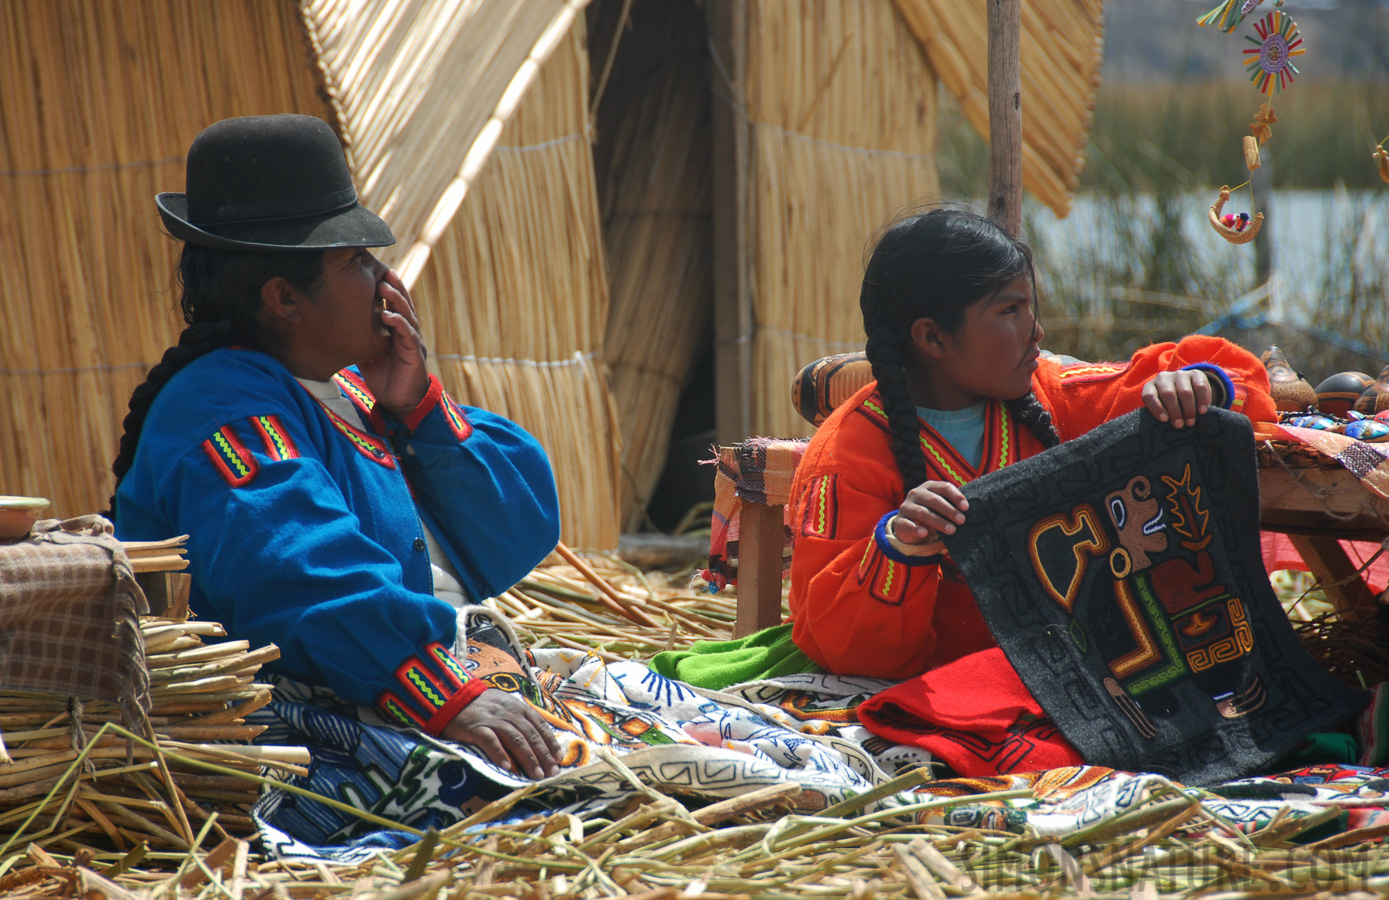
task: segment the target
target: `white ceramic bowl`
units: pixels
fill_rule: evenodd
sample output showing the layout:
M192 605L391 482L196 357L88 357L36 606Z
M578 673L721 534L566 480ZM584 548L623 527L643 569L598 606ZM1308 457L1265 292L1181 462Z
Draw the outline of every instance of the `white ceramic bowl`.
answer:
M45 498L0 495L0 539L8 540L26 536L42 511L49 507L50 501Z

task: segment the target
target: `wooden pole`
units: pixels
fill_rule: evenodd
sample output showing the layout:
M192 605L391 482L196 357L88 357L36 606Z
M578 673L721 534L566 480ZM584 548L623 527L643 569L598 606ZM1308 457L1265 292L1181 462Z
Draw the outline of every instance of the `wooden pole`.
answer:
M658 627L657 623L634 605L562 542L558 542L555 550L559 556L599 590L598 600L610 610L637 624L649 627Z
M747 0L715 0L707 5L713 55L711 76L712 108L713 223L715 399L716 441L727 446L751 435L752 343L753 318L748 281L750 148L749 125L745 116L748 18Z
M1020 62L1021 0L988 0L988 98L991 158L988 215L1014 235L1019 235L1021 230L1022 186L1022 143Z

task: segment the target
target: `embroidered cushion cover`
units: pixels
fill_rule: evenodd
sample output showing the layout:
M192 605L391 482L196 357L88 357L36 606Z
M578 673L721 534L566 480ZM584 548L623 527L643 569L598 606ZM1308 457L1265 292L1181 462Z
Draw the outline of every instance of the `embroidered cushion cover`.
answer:
M1213 408L1194 428L1176 429L1139 410L1038 456L983 477L963 487L970 504L966 523L946 541L1001 648L1035 698L1088 763L1163 773L1190 785L1239 778L1268 767L1313 731L1333 729L1363 707L1368 695L1344 687L1316 664L1297 639L1267 579L1260 552L1258 482L1252 428L1244 416Z

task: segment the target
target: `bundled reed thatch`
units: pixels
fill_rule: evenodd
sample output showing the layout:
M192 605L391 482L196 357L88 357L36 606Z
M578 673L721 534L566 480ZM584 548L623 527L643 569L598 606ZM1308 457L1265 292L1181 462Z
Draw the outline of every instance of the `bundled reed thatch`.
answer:
M594 148L612 298L605 343L622 440L622 506L628 529L633 530L663 471L679 399L708 333L712 300L710 95L705 14L692 0L605 0L590 7L591 63L599 71L595 100L599 136Z
M1021 43L1023 187L1063 218L1069 211L1083 163L1101 73L1103 0L1050 0L1044 3L1023 3ZM960 103L965 116L980 134L988 139L987 18L986 0L893 0L909 27L919 40L936 75Z
M747 279L753 331L750 382L743 387L751 397L751 431L785 437L807 433L808 427L792 408L788 396L792 376L801 366L821 356L862 347L862 327L857 304L866 242L891 218L912 203L934 198L938 187L934 158L936 105L933 76L917 42L890 3L830 0L790 4L767 0L749 0L745 91L735 99L750 135L745 228L751 246Z
M619 532L617 438L602 342L607 315L607 289L589 133L584 25L580 17L547 61L451 223L440 236L415 288L424 328L431 341L430 360L453 395L463 402L489 408L522 424L546 446L559 483L564 542L578 546L615 549Z
M302 0L303 16L362 191L362 202L391 223L399 242L385 256L412 285L443 231L541 65L566 34L585 0Z
M151 707L144 742L134 743L110 727L121 720L118 709L108 703L81 703L51 695L0 690L0 721L7 758L0 762L0 822L11 843L21 840L65 849L100 848L125 852L141 844L156 850L185 851L195 846L195 834L204 830L223 838L253 832L249 811L259 792L261 766L302 773L310 758L303 748L248 744L264 727L245 725L244 716L270 701L270 688L254 681L260 666L279 657L274 645L252 650L246 641L202 642L205 636L225 637L225 631L217 623L145 616L141 623L151 681ZM211 763L223 770L212 774L195 763Z
M104 508L111 489L110 469L130 393L181 329L171 284L176 245L164 236L153 203L154 193L183 187L183 157L192 138L206 125L226 116L294 111L327 116L293 6L276 0L195 4L180 0L12 0L0 5L0 224L0 268L10 275L0 297L8 323L0 339L0 475L0 491L49 497L60 518Z

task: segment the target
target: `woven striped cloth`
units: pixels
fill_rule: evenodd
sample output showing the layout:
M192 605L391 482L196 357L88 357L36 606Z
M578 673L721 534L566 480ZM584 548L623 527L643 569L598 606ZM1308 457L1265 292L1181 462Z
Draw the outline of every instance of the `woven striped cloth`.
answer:
M718 448L716 463L714 508L711 519L711 543L708 567L700 572L712 592L717 592L728 584L737 582L742 507L745 503L784 507L783 515L789 515L792 485L796 469L809 443L807 439L784 439L753 437L737 444ZM784 530L783 573L789 571L793 531L788 527Z
M81 700L102 700L118 704L129 726L136 726L150 707L149 685L138 615L149 611L144 595L137 585L129 562L108 521L97 515L64 520L40 520L27 538L0 544L0 689L66 695Z

